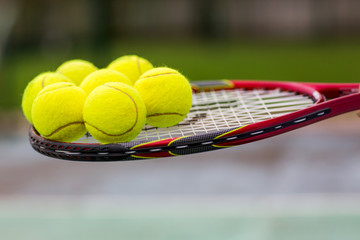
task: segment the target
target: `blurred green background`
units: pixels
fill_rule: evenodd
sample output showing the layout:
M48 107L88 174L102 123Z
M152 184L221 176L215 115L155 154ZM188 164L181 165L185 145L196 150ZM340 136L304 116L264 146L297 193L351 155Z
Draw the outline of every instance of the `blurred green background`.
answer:
M138 39L132 40L114 41L109 44L109 49L94 48L79 46L64 56L62 49L55 49L48 52L44 55L37 49L15 51L5 59L2 73L6 81L1 89L2 107L10 108L19 107L23 90L31 79L39 73L45 71L54 71L63 61L74 58L81 58L90 60L100 67L105 67L115 58L125 54L137 54L150 60L157 66L168 66L179 70L191 80L216 79L250 79L329 82L357 82L360 78L360 68L357 63L360 58L360 45L355 42L327 42L321 41L298 43L264 43L247 41L241 42L229 42L225 41L203 42L197 40L180 42L176 40L166 41L166 36L164 39L144 41Z
M359 81L360 73L358 62L360 55L360 18L358 12L359 2L354 0L310 1L266 1L258 0L254 1L180 0L173 1L157 0L151 1L141 0L103 1L97 0L57 1L17 1L1 0L1 32L2 56L0 76L0 107L4 109L19 108L22 93L27 83L40 72L55 70L63 61L75 58L82 58L92 61L99 67L106 67L110 61L124 54L136 54L147 58L157 66L166 65L180 70L191 80L230 78L302 81L349 82Z
M40 155L31 149L27 136L28 124L22 114L20 106L23 91L29 81L42 71L53 71L64 61L75 58L90 60L100 68L121 55L134 54L147 58L156 66L168 66L179 70L191 80L234 79L252 79L319 82L360 82L360 1L356 0L121 0L0 0L0 240L83 239L238 239L246 240L289 239L358 239L360 235L360 173L359 121L353 113L274 138L231 149L167 159L118 163L79 163L56 160Z

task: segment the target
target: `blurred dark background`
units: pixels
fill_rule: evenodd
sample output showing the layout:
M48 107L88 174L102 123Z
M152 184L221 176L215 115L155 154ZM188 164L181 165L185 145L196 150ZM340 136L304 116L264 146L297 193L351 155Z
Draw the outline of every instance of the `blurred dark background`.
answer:
M104 67L113 59L124 54L137 54L149 59L157 66L166 65L179 69L192 80L227 78L239 78L308 81L357 81L360 76L360 69L357 64L360 54L360 2L356 0L186 0L169 1L165 0L117 0L55 0L51 1L41 0L22 1L18 0L0 0L0 38L1 53L0 90L1 108L18 108L22 92L26 85L34 76L43 71L53 70L64 61L73 58L84 58L93 62L100 67Z

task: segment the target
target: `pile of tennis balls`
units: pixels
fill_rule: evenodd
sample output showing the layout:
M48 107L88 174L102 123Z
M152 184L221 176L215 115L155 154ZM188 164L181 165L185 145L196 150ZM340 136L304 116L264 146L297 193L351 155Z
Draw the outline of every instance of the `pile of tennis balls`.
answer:
M49 72L41 73L28 83L22 98L22 108L26 118L44 138L56 141L71 142L81 138L87 131L101 143L110 143L129 142L138 135L146 124L156 127L169 127L177 124L184 119L190 110L192 102L192 90L188 81L182 74L175 70L167 67L155 67L147 60L135 55L126 55L116 59L105 68L99 69L88 61L76 59L68 61L60 65L55 72Z

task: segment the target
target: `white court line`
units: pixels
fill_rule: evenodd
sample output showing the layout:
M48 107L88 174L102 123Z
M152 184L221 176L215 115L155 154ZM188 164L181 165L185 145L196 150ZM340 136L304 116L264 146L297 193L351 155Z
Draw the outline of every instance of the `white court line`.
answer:
M230 218L275 218L298 217L322 217L331 216L335 217L346 216L360 216L360 194L305 194L283 195L255 196L182 196L139 196L135 197L125 196L112 196L108 197L100 196L83 196L79 197L69 196L32 196L0 197L0 219L17 219L21 218L28 219L32 218L51 219L85 218L108 219L139 218L202 218L206 217L219 218L223 217Z

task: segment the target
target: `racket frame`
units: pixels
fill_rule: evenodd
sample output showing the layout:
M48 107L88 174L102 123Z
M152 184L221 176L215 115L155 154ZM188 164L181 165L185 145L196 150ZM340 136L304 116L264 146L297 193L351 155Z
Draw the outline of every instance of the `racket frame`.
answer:
M212 132L194 136L169 138L150 142L138 143L101 144L97 143L68 143L53 141L41 137L34 127L30 125L29 135L30 143L35 150L44 155L61 159L79 161L110 161L133 160L174 156L214 150L243 144L271 137L347 112L360 109L360 93L358 93L359 85L354 83L348 84L329 84L263 81L239 80L222 80L218 81L206 81L192 82L194 92L238 88L247 90L256 89L264 89L268 90L279 89L309 96L313 99L314 104L310 107L281 116L240 127L226 129L219 132Z

